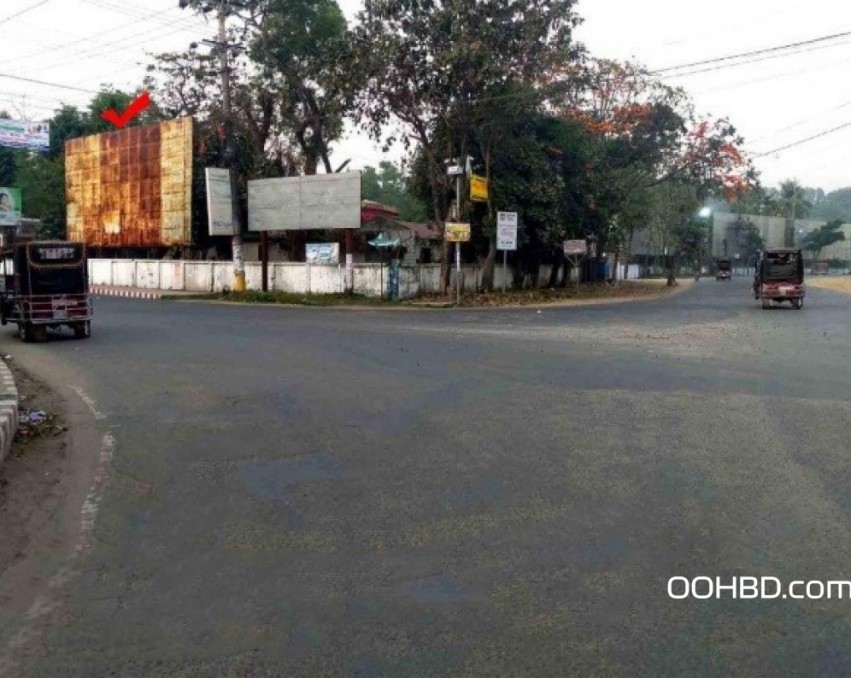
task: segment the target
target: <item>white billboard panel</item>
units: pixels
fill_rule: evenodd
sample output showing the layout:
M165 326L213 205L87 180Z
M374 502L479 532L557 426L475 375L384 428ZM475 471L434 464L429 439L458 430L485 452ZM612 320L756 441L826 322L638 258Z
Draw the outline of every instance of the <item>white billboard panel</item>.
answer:
M205 168L209 230L210 236L233 236L237 231L234 210L232 175L231 170L215 168Z
M359 228L361 224L361 173L356 171L345 173L255 180L248 182L249 231L312 230Z

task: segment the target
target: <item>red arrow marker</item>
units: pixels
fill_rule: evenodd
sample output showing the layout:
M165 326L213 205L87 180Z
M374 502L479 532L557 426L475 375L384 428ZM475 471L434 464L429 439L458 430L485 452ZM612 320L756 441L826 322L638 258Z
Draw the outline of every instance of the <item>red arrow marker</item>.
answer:
M114 125L118 128L123 128L150 105L150 98L148 92L144 92L131 103L124 112L120 115L113 109L106 110L101 113L101 117Z

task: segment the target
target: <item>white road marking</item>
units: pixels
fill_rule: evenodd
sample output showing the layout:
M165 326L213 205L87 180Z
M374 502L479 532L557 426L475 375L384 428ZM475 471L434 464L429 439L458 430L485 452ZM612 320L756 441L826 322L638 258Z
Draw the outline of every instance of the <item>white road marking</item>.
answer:
M36 635L33 625L36 620L54 611L62 598L55 594L73 579L79 572L79 563L83 554L92 546L96 521L106 482L107 474L114 455L115 439L111 431L107 431L103 436L95 475L80 512L80 526L71 562L63 567L49 580L46 592L37 598L24 615L20 629L8 644L6 658L0 657L0 678L10 675L15 668L12 657L16 652L32 644ZM97 419L106 419L105 415L98 412L95 401L88 396L81 388L73 388L89 407Z
M106 415L98 411L95 402L81 387L73 386L72 388L88 406L97 420L102 420L106 419Z

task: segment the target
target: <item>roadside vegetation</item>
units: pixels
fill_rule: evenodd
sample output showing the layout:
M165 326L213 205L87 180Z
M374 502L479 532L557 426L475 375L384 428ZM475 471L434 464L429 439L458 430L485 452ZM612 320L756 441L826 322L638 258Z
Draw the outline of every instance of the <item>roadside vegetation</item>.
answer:
M469 293L462 295L461 307L518 306L537 305L561 302L607 300L626 300L647 297L655 297L665 293L665 287L657 281L625 281L617 285L603 284L583 284L578 287L571 285L565 288L547 288ZM249 290L244 293L225 292L217 294L193 295L190 299L245 303L324 307L426 307L449 308L457 305L442 294L423 294L413 299L401 300L384 299L359 295L349 296L341 294L315 294L307 295L276 291L262 292Z

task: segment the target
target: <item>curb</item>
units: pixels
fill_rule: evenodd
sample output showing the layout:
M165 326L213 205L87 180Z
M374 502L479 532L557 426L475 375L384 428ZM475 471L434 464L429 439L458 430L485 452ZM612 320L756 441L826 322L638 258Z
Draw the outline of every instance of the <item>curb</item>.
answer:
M164 293L157 291L148 291L129 289L98 287L94 286L90 288L90 293L94 296L112 296L129 298L150 299L161 299Z
M321 305L263 302L227 301L209 298L209 293L183 293L166 290L148 290L133 288L90 286L90 293L94 296L108 296L155 300L198 301L216 304L266 306L282 308L313 308L326 310L365 311L386 312L391 311L485 311L536 309L551 309L644 302L669 298L689 290L694 283L691 279L679 281L679 288L673 290L662 285L658 294L617 297L610 297L575 299L566 299L526 304L506 304L491 306L466 306L456 307L453 302L414 302L396 306L366 305Z
M18 393L12 373L5 362L0 361L0 380L2 384L0 388L0 464L4 460L10 450L18 425Z
M620 304L643 303L668 299L679 295L689 290L694 284L693 280L679 280L678 288L670 288L660 285L661 292L656 294L616 297L570 299L524 304L508 304L489 306L455 306L454 302L445 303L437 302L414 302L395 306L367 305L319 305L284 303L235 301L187 296L183 297L164 297L186 302L225 305L281 308L294 309L315 309L320 311L391 312L484 312L530 310L551 310Z

